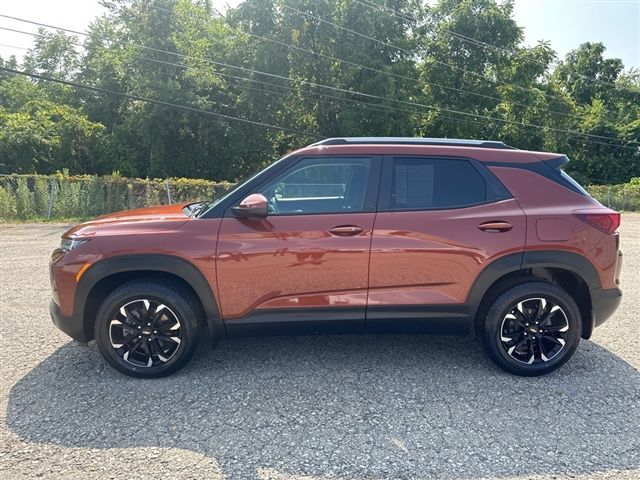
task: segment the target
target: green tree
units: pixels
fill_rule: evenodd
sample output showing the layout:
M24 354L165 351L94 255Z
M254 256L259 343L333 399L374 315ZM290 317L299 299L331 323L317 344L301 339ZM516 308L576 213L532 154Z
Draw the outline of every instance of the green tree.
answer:
M600 43L584 43L567 55L565 61L560 63L552 75L550 82L570 96L575 105L576 113L571 129L593 137L574 136L569 140L568 146L572 160L568 169L584 183L600 183L623 182L632 177L640 175L640 152L638 146L640 139L640 83L638 74L635 70L624 74L622 60L604 58L605 46ZM619 141L611 141L606 137L620 139Z
M640 76L636 70L625 71L621 60L605 58L605 47L598 43L583 44L560 61L548 42L523 48L522 31L513 18L513 0L440 0L434 4L416 0L299 0L246 0L221 16L208 0L101 0L107 12L92 23L84 43L64 32L40 29L34 47L19 66L14 58L0 60L1 66L91 86L95 91L0 72L0 168L5 172L53 171L66 168L72 173L110 173L115 169L128 176L185 176L235 180L265 166L283 154L323 136L394 135L499 139L521 148L563 152L573 159L568 168L583 182L623 181L640 174ZM236 121L232 117L278 126L281 130ZM142 97L185 107L181 108L132 98Z

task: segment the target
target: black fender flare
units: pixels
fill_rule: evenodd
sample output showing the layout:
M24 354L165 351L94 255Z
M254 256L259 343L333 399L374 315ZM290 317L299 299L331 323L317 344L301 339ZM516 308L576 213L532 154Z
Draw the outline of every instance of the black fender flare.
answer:
M578 302L578 305L582 313L582 338L589 339L596 326L596 305L594 305L594 298L598 298L598 292L602 292L602 286L598 272L592 263L586 257L571 252L551 250L542 250L525 252L523 259L523 268L548 267L562 268L575 274L585 282L588 290L587 294L589 304L585 305Z
M77 285L74 300L74 314L84 317L87 300L92 289L102 280L114 274L139 271L149 271L166 273L177 276L188 284L195 292L203 307L208 328L214 340L226 337L226 333L216 300L208 281L199 269L189 261L170 254L133 254L110 257L99 261L89 267L80 279ZM92 319L83 318L84 327L91 329L86 333L91 333L92 325Z
M466 304L468 306L471 319L475 319L478 310L486 294L495 282L509 274L522 270L522 266L523 252L519 252L500 257L492 261L482 269L472 285L467 296Z
M505 255L489 263L480 273L474 282L468 294L466 302L470 309L470 313L474 318L483 299L491 286L506 275L531 268L541 267L560 268L571 272L583 279L590 291L601 288L600 278L593 264L583 256L571 252L558 250L534 250ZM591 319L584 319L586 323Z
M590 291L601 288L600 278L595 267L586 257L572 252L555 250L536 250L524 252L522 268L548 267L561 268L573 272L583 280L587 285Z

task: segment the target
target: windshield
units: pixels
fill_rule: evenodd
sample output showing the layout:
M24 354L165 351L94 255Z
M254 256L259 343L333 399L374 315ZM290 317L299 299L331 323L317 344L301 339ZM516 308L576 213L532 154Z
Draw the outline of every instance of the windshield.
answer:
M205 201L198 208L197 212L195 216L200 217L209 210L217 205L225 199L245 183L245 181L241 181L225 193L222 195L211 200Z
M281 161L282 159L272 163L272 164L267 167L263 169L258 171L249 177L239 181L234 187L221 196L208 201L205 201L201 207L200 207L195 215L198 218L203 216L210 210L222 202L239 189L251 181L259 175L268 171Z

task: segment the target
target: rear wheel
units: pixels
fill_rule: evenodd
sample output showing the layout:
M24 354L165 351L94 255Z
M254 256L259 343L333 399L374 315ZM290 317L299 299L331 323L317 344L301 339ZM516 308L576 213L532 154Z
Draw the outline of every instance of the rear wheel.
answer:
M543 282L529 282L513 287L500 296L491 307L484 322L484 342L490 357L499 366L505 370L518 375L535 376L551 372L564 364L574 353L580 340L582 327L580 311L574 300L565 290L554 284Z
M134 377L151 378L169 375L181 368L189 361L196 347L198 326L197 317L191 305L193 301L190 295L178 286L171 283L160 283L155 280L135 280L115 289L103 302L98 312L95 325L95 337L99 350L109 364L121 372Z

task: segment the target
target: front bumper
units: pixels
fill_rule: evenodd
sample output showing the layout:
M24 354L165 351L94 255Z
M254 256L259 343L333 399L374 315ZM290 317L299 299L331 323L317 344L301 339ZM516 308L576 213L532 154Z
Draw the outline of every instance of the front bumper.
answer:
M62 313L58 304L52 299L49 302L49 311L54 325L63 332L79 342L84 343L88 343L88 339L86 337L82 318L75 316L67 316Z

